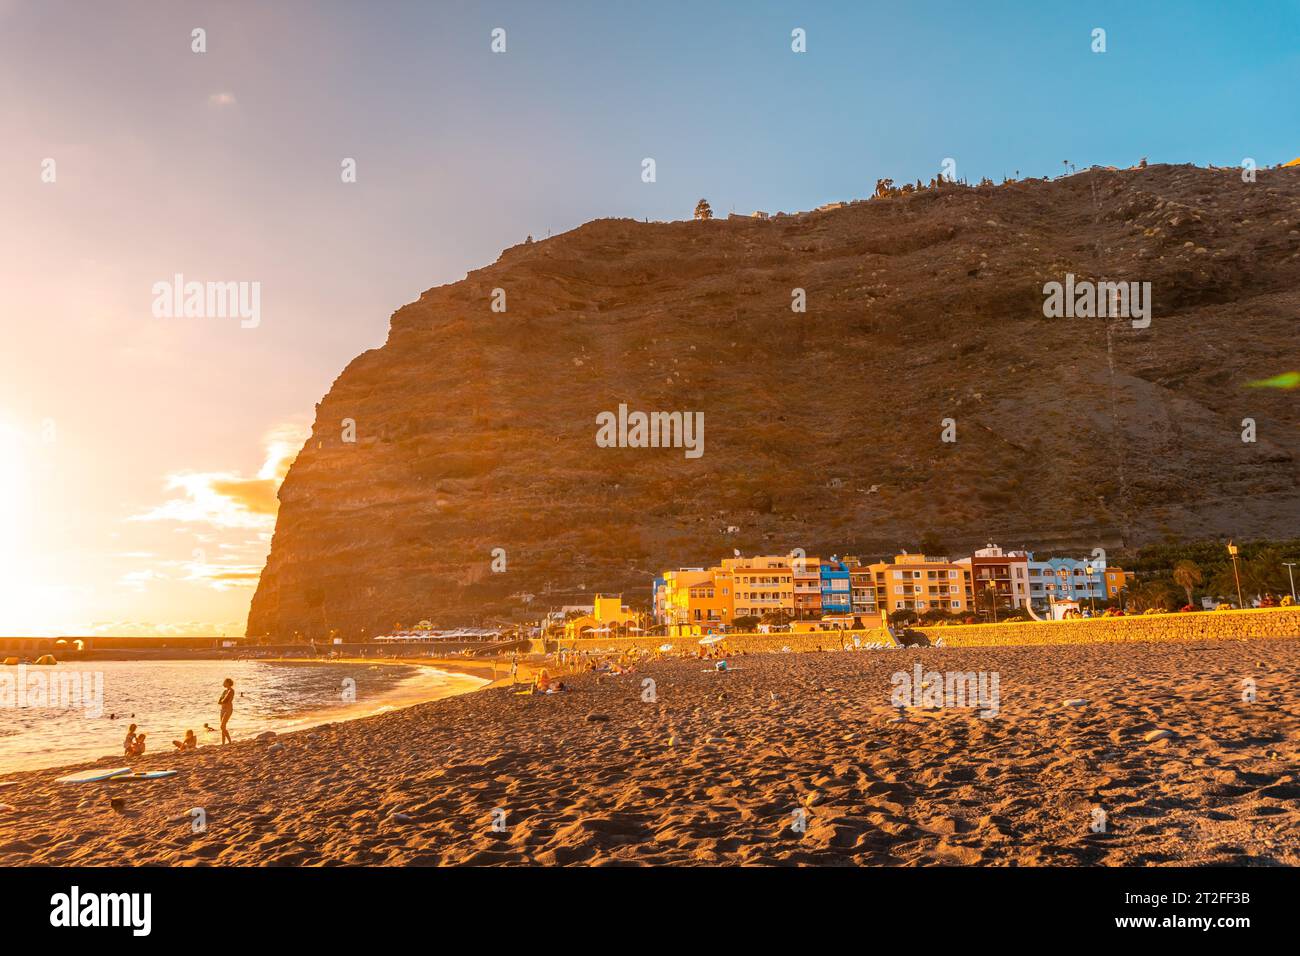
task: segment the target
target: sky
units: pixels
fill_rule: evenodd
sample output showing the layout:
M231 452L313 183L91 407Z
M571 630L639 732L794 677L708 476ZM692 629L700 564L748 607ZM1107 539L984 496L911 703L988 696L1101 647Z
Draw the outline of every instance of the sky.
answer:
M384 343L390 314L422 292L496 260L502 248L608 216L683 220L705 196L716 212L793 211L870 195L878 178L929 179L951 158L961 178L1058 175L1064 167L1154 162L1273 165L1300 156L1300 2L1172 3L569 2L80 2L0 0L0 634L240 634L274 525L275 491L312 422L313 408L353 356ZM256 283L257 319L236 312L168 317L156 285L182 281ZM643 159L655 160L655 181L642 181ZM504 30L505 52L493 52L493 30ZM793 30L804 30L806 51L793 51ZM1095 29L1105 30L1105 52L1093 52Z

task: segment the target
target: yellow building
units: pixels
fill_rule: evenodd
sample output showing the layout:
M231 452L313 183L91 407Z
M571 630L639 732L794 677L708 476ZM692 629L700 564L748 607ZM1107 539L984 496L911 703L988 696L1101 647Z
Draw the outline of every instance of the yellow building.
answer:
M733 593L733 620L750 616L759 617L772 612L783 612L791 618L796 617L794 575L791 556L757 556L748 558L732 558L722 560L722 570L730 573Z
M622 633L637 624L638 615L622 604L621 595L605 596L597 594L594 600L592 613L565 622L565 637L570 640L582 637L598 637L605 634Z
M945 557L933 557L916 554L902 554L895 557L892 563L880 562L869 566L875 581L878 608L891 612L906 609L921 613L935 609L951 612L964 612L974 609L970 566L950 561Z
M733 591L730 573L718 568L687 568L664 572L661 599L661 622L668 625L669 634L675 636L698 635L718 630L730 625L733 617Z

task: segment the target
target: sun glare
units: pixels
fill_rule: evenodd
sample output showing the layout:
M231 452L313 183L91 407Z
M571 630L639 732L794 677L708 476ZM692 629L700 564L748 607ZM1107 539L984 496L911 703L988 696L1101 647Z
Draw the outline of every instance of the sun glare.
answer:
M27 469L22 432L11 426L0 424L0 632L5 631L9 622L14 621L21 614L17 604L22 598L18 578L23 559L20 537L20 523L25 506L25 494Z

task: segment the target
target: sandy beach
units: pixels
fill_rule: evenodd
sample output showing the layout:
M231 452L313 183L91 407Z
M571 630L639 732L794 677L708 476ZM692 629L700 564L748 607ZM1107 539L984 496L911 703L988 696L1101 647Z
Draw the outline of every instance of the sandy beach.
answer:
M568 693L523 696L502 685L377 716L187 755L156 754L136 762L136 769L178 768L179 775L163 781L61 785L54 780L67 769L8 775L1 785L0 864L171 865L699 864L998 865L1300 864L1300 700L1300 639L741 655L724 674L695 659L649 663L630 675L576 675ZM997 716L985 719L966 707L898 710L890 704L897 678L919 662L924 671L996 671L1000 694ZM207 831L192 832L190 809L204 809ZM1242 700L1246 679L1253 681L1255 701Z

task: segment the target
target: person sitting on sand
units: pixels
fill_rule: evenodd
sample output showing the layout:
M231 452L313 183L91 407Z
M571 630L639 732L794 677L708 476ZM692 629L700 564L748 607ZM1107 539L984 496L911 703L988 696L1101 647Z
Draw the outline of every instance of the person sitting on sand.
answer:
M187 730L183 741L173 741L174 746L180 751L191 751L197 749L197 740L194 730Z
M551 679L548 670L543 668L539 673L535 679L534 688L536 692L542 693L546 693L550 686Z
M132 756L135 741L137 737L137 725L133 723L130 725L124 741L124 756Z
M135 739L128 753L128 756L138 757L144 755L146 750L146 734L140 733Z
M233 712L234 684L233 679L227 678L223 682L224 689L219 699L220 710L220 726L223 744L233 742L226 726Z

